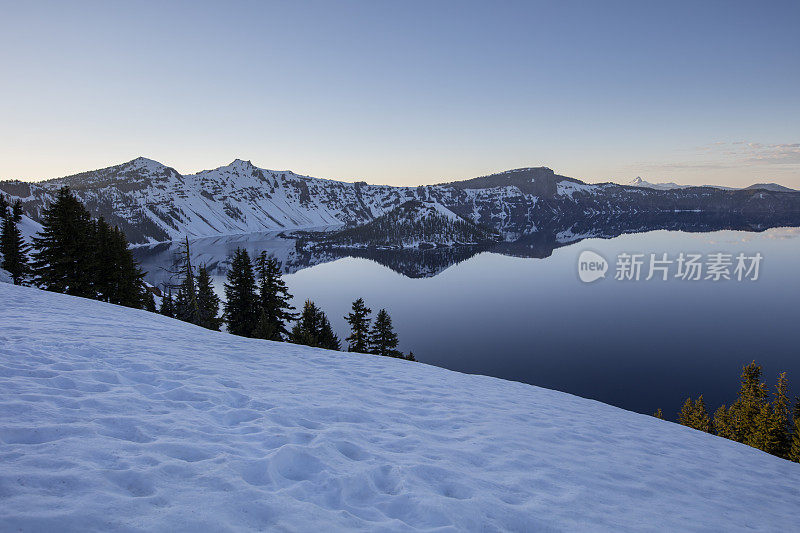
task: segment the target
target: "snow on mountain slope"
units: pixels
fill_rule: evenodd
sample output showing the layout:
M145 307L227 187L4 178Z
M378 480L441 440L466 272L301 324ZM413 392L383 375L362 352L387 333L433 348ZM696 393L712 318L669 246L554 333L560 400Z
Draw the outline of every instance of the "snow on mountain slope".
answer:
M657 183L652 183L644 180L640 177L637 177L628 184L629 186L643 187L660 190L666 190L679 189L691 187L687 185L680 185L673 182Z
M42 228L41 224L33 220L26 215L22 215L22 218L18 226L23 237L28 244L32 243L33 236L41 232Z
M155 161L141 157L124 164L62 178L35 183L21 182L0 182L0 189L15 198L22 198L25 210L36 219L58 189L64 185L69 186L95 216L102 215L125 231L130 241L137 244L173 240L187 235L191 237L240 234L287 229L300 229L368 221L404 201L416 197L417 189L341 182L300 176L290 171L272 171L255 167L251 162L237 159L228 165L186 176Z
M667 422L551 390L389 358L323 350L238 337L202 329L151 313L0 283L0 531L206 531L275 530L298 531L579 531L787 531L796 528L800 485L800 466L741 445Z
M546 167L523 168L461 181L416 187L398 187L345 182L301 176L289 171L266 170L239 159L226 166L187 175L152 160L141 157L120 165L41 182L0 181L0 192L22 200L24 212L34 220L41 220L41 214L61 186L68 185L94 216L103 216L123 231L132 244L142 244L169 241L185 237L203 237L364 224L411 200L434 202L459 216L498 231L508 240L532 233L554 219L564 220L567 227L590 216L605 214L670 212L677 209L714 212L795 215L800 213L800 194L765 195L762 191L736 191L732 195L723 190L693 188L662 190L605 183L592 185L561 175Z

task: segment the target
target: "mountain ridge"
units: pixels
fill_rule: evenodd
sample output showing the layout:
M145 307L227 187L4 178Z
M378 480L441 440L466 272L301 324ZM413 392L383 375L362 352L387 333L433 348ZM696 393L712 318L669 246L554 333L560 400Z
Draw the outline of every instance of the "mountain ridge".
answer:
M380 217L404 202L415 200L437 203L464 219L500 232L505 240L515 240L554 220L577 221L600 214L679 211L686 210L740 213L800 213L800 193L758 190L728 190L693 187L666 191L611 183L591 184L559 174L546 167L531 167L509 170L465 180L413 187L368 184L364 182L347 182L300 175L292 171L263 169L244 159L235 159L227 165L186 175L155 160L139 157L122 164L39 182L0 181L0 192L21 199L25 214L37 222L59 187L68 185L94 216L104 216L110 223L119 226L133 244L164 242L185 237L202 237L271 231L304 230L325 227L361 225Z

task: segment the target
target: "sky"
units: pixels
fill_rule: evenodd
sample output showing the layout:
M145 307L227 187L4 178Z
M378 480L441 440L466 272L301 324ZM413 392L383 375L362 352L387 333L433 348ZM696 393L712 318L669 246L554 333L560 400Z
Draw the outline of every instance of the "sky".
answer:
M638 176L650 181L741 186L769 180L800 189L800 2L485 1L155 2L0 2L0 179L45 179L108 166L145 155L185 173L222 166L239 157L259 166L320 177L398 185L415 185L457 180L519 167L548 166L558 173L590 181L629 181Z

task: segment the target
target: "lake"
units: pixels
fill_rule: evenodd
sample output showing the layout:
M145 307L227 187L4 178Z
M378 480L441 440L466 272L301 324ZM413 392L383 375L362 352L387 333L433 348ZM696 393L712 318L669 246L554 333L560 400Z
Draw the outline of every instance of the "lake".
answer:
M742 365L754 360L763 365L768 387L773 388L778 371L788 371L793 392L800 394L800 274L800 228L774 228L761 232L723 230L701 233L650 231L607 239L591 238L528 248L526 252L514 249L460 249L417 252L311 251L296 248L295 241L274 233L202 239L191 242L193 261L206 263L212 271L216 288L221 291L230 252L241 245L253 253L265 250L276 255L284 264L286 282L299 308L305 299L313 299L327 314L341 339L349 334L343 318L355 298L362 297L375 314L380 307L388 309L400 338L400 350L413 352L419 361L463 372L478 373L564 391L649 415L660 407L672 419L686 397L704 393L709 410L735 399ZM675 260L680 252L706 254L721 252L751 257L760 252L762 257L757 280L690 281L674 277L678 264L669 265L668 281L662 281L660 273L647 282L650 253ZM177 245L163 244L133 250L154 285L166 283ZM610 263L605 277L586 284L578 278L578 258L586 249L600 255ZM641 280L615 280L617 259L622 253L645 254Z

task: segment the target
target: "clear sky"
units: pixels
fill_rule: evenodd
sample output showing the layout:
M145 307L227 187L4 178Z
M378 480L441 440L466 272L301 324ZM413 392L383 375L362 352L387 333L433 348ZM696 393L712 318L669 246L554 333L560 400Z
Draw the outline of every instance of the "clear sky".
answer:
M410 185L466 178L517 167L542 165L588 181L627 181L639 175L648 180L741 185L770 180L800 189L800 1L582 2L434 1L206 2L0 2L0 178L42 179L117 164L143 154L186 173L224 165L236 158L249 159L259 166L330 178Z

